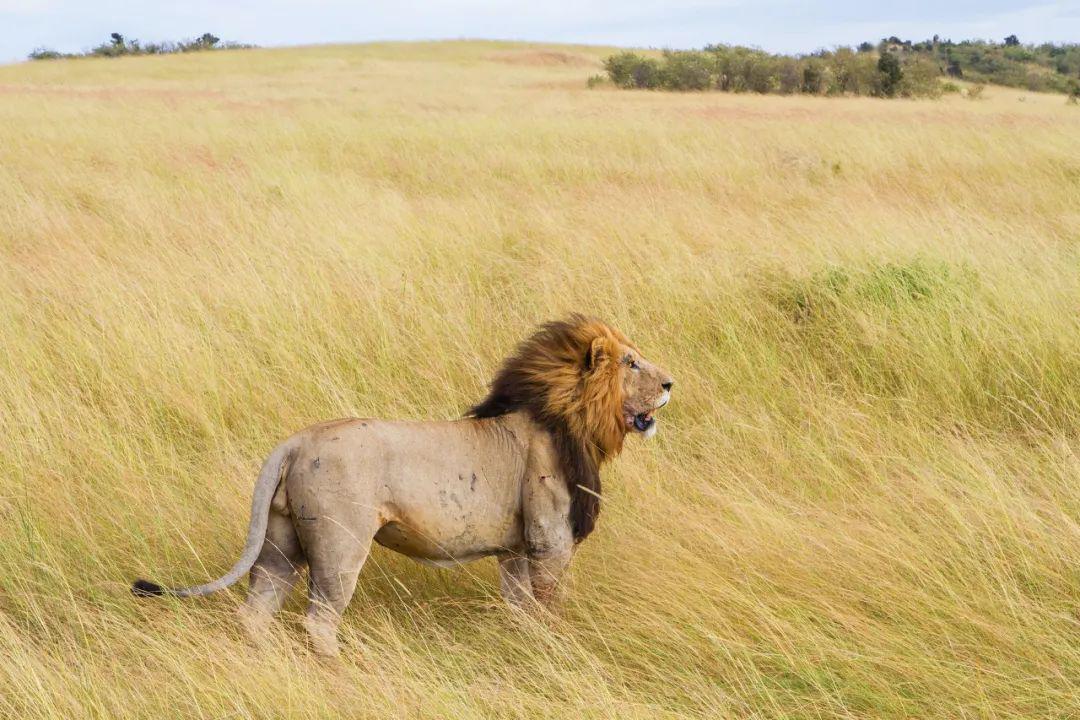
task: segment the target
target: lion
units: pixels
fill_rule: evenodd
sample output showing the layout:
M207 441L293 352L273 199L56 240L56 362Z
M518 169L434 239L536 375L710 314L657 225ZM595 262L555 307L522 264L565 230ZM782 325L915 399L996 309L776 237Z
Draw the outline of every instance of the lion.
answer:
M227 574L202 586L171 588L136 579L131 590L138 596L202 596L226 588L250 571L248 595L241 609L242 626L253 640L264 637L273 618L307 567L309 600L304 624L317 655L338 655L337 630L373 541L426 564L447 567L494 555L498 562L501 594L511 606L540 610L549 608L577 545L594 530L601 503L600 467L620 453L627 433L650 437L658 430L654 413L669 401L673 380L665 370L647 361L625 335L598 319L577 315L540 326L500 367L485 398L458 420L421 422L344 419L313 425L285 440L270 453L256 481L246 544L241 557Z

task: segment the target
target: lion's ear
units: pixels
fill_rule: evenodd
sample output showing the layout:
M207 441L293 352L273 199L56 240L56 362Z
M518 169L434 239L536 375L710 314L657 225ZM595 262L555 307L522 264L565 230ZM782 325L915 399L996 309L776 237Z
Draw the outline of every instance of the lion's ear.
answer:
M601 366L607 361L609 354L606 339L602 337L597 337L592 342L589 349L586 354L584 368L587 373Z

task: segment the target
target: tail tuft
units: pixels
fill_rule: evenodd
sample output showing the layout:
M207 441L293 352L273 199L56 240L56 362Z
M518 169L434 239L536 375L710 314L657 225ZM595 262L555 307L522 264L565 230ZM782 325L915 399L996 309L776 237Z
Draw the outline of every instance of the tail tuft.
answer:
M137 597L158 597L165 595L165 589L161 586L151 582L141 579L137 579L132 585L131 590L132 594Z

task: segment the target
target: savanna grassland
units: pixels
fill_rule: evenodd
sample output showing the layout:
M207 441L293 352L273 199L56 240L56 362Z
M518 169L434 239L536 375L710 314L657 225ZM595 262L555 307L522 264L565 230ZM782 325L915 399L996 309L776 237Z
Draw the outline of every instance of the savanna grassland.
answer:
M1068 718L1080 714L1080 110L1058 97L989 87L979 102L956 96L923 101L632 92L584 86L612 49L439 42L41 62L0 69L0 716L14 718L474 718ZM343 625L344 659L335 666L311 658L292 601L271 648L260 654L243 642L232 614L244 588L199 601L136 601L127 586L138 574L174 584L202 582L229 568L243 544L251 488L261 460L278 441L309 422L346 415L452 418L478 398L501 357L537 322L577 309L614 322L678 379L655 441L635 442L605 472L605 501L597 532L579 550L561 617L545 622L516 619L500 605L493 561L436 571L376 548Z

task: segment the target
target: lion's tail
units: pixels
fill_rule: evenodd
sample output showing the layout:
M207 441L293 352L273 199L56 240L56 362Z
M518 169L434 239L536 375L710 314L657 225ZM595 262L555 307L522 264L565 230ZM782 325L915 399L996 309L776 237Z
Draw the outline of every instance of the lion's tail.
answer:
M286 474L295 450L293 443L285 442L273 451L264 463L255 486L246 545L241 556L230 570L223 576L206 584L182 588L169 588L141 579L134 580L131 590L138 597L170 595L178 597L189 597L206 595L230 586L248 572L257 559L263 545L267 528L270 505L278 486Z

